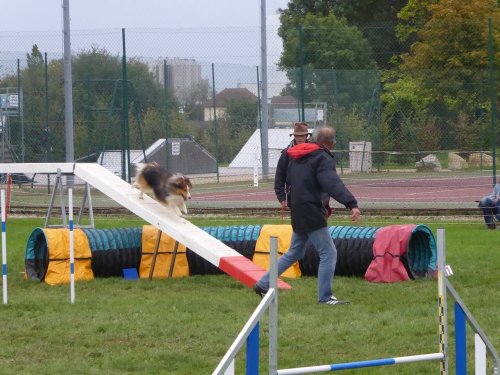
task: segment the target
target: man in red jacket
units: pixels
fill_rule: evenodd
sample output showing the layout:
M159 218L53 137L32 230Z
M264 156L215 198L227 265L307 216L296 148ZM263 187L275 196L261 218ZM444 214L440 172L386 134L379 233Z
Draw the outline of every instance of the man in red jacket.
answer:
M332 294L332 286L336 263L337 253L335 246L327 227L327 214L322 193L326 193L331 197L351 210L351 220L357 221L361 214L355 198L346 187L336 172L334 157L330 151L335 143L335 134L332 128L319 128L313 134L312 143L305 143L291 147L288 151L290 159L287 175L287 184L291 190L291 219L293 231L290 249L278 261L278 275L280 275L294 263L304 257L306 248L305 244L309 240L319 254L320 260L318 271L318 303L330 305L336 305L344 301L340 301ZM255 292L262 296L266 293L269 287L269 271L254 285Z

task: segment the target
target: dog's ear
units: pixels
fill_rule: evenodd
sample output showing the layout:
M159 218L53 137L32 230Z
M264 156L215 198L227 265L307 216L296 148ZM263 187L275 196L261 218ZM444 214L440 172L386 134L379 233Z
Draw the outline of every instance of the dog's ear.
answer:
M184 176L178 173L174 173L169 178L172 184L177 187L181 187L184 181L183 177Z

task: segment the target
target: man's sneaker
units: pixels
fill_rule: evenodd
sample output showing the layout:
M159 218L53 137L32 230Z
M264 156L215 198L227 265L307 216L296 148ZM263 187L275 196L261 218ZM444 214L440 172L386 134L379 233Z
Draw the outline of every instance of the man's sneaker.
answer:
M488 227L486 228L491 229L496 229L496 224L494 223L489 223L485 225Z
M333 305L343 304L347 304L350 302L346 300L339 300L334 296L332 296L326 300L321 301L317 302L320 304Z
M264 297L267 292L268 291L262 288L256 284L254 284L253 289L257 295L258 294L262 299Z

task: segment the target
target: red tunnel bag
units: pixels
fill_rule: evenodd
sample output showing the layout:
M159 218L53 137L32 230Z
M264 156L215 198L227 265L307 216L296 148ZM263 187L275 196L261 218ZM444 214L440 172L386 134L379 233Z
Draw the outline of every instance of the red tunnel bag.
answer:
M407 224L405 225L393 225L384 227L378 230L373 245L373 259L368 268L364 276L367 281L374 282L382 282L389 283L399 281L406 281L410 278L403 263L403 257L405 256L410 238L416 225L414 224Z

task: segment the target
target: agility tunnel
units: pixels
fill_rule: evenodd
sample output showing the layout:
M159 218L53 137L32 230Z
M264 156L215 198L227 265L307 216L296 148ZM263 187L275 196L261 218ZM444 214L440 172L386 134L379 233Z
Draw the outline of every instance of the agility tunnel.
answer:
M141 228L74 229L75 253L75 280L90 280L97 277L123 276L123 269L136 269L140 278L156 278L179 277L191 275L222 274L221 270L153 226L147 224ZM409 224L377 227L332 226L328 229L337 249L336 275L362 277L371 282L394 282L434 275L436 264L436 244L432 231L424 225ZM69 282L69 230L64 228L35 228L27 240L25 257L26 277L31 280L42 281L52 285ZM263 268L269 269L270 237L278 237L278 257L289 249L292 232L291 225L248 225L246 226L206 227L202 229ZM304 258L285 271L283 277L317 276L319 256L309 243Z
M102 277L123 276L123 269L136 269L141 277L149 277L155 248L159 232L155 227L149 225L140 228L88 229L74 229L74 238L75 280L91 280L95 277ZM37 228L29 235L25 255L25 272L28 279L36 281L44 281L49 284L55 285L69 282L69 230L65 228ZM158 245L158 249L154 258L154 278L163 278L167 276L166 269L171 262L172 254L176 249L176 259L172 277L189 276L189 271L186 256L186 247L180 244L176 245L174 239L160 232L161 236Z

